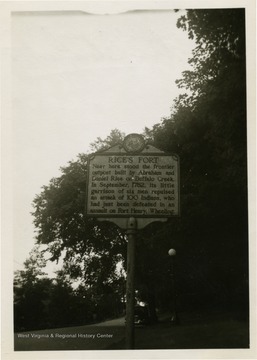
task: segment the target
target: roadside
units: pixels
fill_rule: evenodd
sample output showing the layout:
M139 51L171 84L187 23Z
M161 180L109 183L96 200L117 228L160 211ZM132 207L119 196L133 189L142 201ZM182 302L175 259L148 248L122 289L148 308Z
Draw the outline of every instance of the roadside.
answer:
M180 321L179 325L172 325L168 314L159 317L159 323L152 325L135 327L135 349L223 349L249 348L249 325L247 321L232 313L224 312L196 312L194 313L184 313L180 314ZM60 350L125 350L125 321L123 317L118 319L111 320L96 324L84 326L16 333L14 336L15 351Z
M101 350L114 346L124 338L125 334L125 322L124 317L118 319L110 320L96 324L83 326L43 330L20 332L14 334L14 351L20 351L63 350Z
M211 349L226 349L249 348L249 325L247 321L242 319L231 313L225 313L212 312L208 313L184 313L180 314L180 321L179 325L172 325L168 316L162 317L158 323L154 325L142 327L136 327L135 332L135 349ZM107 349L114 350L125 349L125 343L124 339L117 343L112 345Z

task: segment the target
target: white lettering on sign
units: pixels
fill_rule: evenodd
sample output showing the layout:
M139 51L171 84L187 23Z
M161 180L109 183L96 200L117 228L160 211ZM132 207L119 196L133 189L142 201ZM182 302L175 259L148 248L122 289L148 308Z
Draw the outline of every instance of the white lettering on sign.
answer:
M163 155L136 155L132 156L124 155L100 155L96 154L89 159L88 176L87 201L87 215L92 216L117 217L139 216L144 217L167 217L174 216L179 214L179 165L177 156Z

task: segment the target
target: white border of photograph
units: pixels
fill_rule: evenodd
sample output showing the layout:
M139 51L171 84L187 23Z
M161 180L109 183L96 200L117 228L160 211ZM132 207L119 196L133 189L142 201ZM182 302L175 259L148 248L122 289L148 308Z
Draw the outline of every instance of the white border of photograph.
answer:
M2 267L1 271L2 277L1 319L2 325L2 359L49 359L130 359L253 359L257 359L256 340L257 336L256 327L257 312L256 307L256 191L256 94L255 84L256 68L255 60L256 38L255 30L256 18L255 0L229 0L215 1L211 0L199 1L146 1L99 1L94 1L15 1L0 1L1 31L1 103L2 137L2 238L1 247ZM11 27L11 12L16 11L85 11L95 13L117 13L132 10L154 10L200 8L235 8L244 6L246 10L247 62L247 93L248 145L249 225L250 294L250 341L251 345L250 349L238 349L160 350L141 351L137 350L115 351L58 351L18 352L13 350L13 233L13 205L15 201L13 190L13 177L12 154L13 150L12 137L13 130L11 100Z

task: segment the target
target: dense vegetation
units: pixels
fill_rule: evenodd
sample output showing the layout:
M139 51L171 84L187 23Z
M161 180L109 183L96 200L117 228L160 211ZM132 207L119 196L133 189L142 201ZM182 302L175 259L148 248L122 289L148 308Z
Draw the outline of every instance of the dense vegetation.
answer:
M210 9L206 10L188 10L185 16L178 15L178 27L188 32L189 38L194 38L196 45L191 60L192 70L184 72L182 78L177 81L178 87L188 90L174 101L170 117L162 120L151 129L145 128L144 136L160 149L179 154L181 163L181 216L162 224L154 223L140 231L136 245L136 278L137 298L148 303L152 318L156 319L155 309L168 309L170 302L170 282L168 249L173 247L177 250L176 277L179 310L193 310L202 308L233 309L245 316L248 310L248 230L247 207L246 76L245 41L245 22L243 9ZM37 244L45 244L53 262L63 257L64 266L54 282L35 272L33 281L29 277L28 262L24 271L16 274L15 291L16 327L32 328L29 319L22 324L22 320L42 315L45 310L52 322L49 326L58 326L91 321L93 312L99 318L116 315L123 307L125 277L121 267L126 268L126 234L110 223L99 223L93 219L86 219L84 213L87 167L87 154L80 154L76 160L63 167L61 176L52 180L34 200L34 221L37 231ZM106 140L98 139L92 146L94 150L110 145L123 138L124 134L115 129ZM41 295L35 315L28 315L30 304L37 299ZM55 320L51 317L51 308L58 307L59 318ZM60 302L60 297L69 303L71 318L67 317L67 306ZM75 291L70 284L75 280L81 283ZM67 324L63 324L63 313Z
M192 293L184 298L187 303L193 300L199 305L214 306L221 302L231 308L246 309L248 290L248 236L247 213L247 162L246 129L246 88L244 11L240 9L221 10L189 10L186 17L180 18L178 25L188 31L190 37L194 37L197 45L190 61L194 70L185 72L182 79L177 82L179 86L186 87L191 93L176 99L171 117L148 131L157 146L167 151L179 153L181 161L181 218L171 222L166 226L164 232L171 235L170 241L178 251L178 266L179 285L181 293ZM156 243L161 244L161 236Z

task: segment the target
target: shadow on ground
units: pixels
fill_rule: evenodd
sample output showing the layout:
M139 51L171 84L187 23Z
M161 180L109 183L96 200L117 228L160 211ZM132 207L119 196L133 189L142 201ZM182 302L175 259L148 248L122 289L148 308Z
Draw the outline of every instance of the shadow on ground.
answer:
M164 318L154 325L142 327L136 327L135 332L135 349L223 349L249 348L249 325L247 320L232 314L226 314L216 313L208 314L196 313L194 314L181 314L179 325L172 325L168 317ZM125 348L125 338L123 340L109 347L109 349L113 349L120 350Z
M179 325L172 325L168 316L160 317L159 322L153 325L144 326L135 328L135 349L140 349L144 350L151 349L236 349L238 348L245 349L249 348L249 324L247 320L233 314L213 312L214 313L186 313L180 314L180 321ZM14 339L15 351L69 350L125 350L125 330L124 319L117 319L111 321L95 325L46 330L24 332L15 334Z

